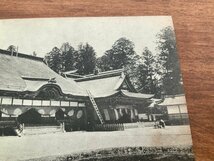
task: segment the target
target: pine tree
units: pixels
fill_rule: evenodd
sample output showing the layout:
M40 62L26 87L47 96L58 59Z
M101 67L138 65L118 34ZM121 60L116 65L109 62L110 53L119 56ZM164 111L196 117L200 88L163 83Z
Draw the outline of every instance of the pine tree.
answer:
M78 50L78 55L76 67L78 69L78 73L82 75L89 74L93 73L95 69L96 65L96 54L92 46L91 47L88 43L84 44L86 45L80 44Z
M155 77L155 61L154 57L149 49L146 47L143 52L142 55L141 60L142 58L142 63L137 67L137 71L136 75L138 79L137 83L139 88L140 92L144 93L155 94L157 91L156 87L157 81Z
M59 48L55 47L54 47L51 52L47 53L45 57L45 60L48 66L57 73L61 73L62 69L61 56L61 52Z
M78 52L67 42L68 43L63 43L63 44L60 49L62 53L61 58L62 70L63 72L73 70L77 69L76 68L77 60L78 56Z
M162 67L159 71L160 71L162 80L162 91L166 94L171 95L183 93L183 89L181 81L181 76L179 62L176 48L176 44L175 35L173 30L171 27L167 27L162 30L161 30L160 34L157 35L158 39L158 49L160 52L159 57L159 61Z

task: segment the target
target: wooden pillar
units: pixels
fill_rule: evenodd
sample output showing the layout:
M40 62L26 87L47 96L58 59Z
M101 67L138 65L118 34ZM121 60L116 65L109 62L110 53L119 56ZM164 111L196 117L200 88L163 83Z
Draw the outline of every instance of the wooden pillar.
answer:
M179 112L181 123L182 124L183 124L183 120L180 108L180 105L178 105Z

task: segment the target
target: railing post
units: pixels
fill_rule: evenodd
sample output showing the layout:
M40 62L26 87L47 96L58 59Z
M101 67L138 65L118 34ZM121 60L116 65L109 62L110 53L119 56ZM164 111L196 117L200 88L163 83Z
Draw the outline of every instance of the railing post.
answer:
M65 125L63 121L61 124L62 133L63 132L65 132Z
M4 128L6 127L3 127L2 130L2 136L4 136Z
M2 104L3 98L1 98L0 105Z
M25 126L23 122L22 127L23 128L22 132L24 135L24 130Z
M13 99L12 97L11 104L12 106L13 104Z

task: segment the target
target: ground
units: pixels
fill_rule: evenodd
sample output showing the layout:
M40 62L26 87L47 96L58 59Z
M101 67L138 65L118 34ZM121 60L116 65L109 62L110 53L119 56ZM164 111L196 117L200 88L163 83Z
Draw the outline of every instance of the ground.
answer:
M155 129L151 127L139 128L133 129L129 129L124 131L104 132L74 132L64 133L46 134L26 136L18 137L14 136L0 137L0 160L3 161L24 160L33 158L37 158L56 155L56 156L70 154L85 151L115 147L126 147L143 146L147 147L168 146L187 146L192 145L192 141L189 126L169 126L164 129Z

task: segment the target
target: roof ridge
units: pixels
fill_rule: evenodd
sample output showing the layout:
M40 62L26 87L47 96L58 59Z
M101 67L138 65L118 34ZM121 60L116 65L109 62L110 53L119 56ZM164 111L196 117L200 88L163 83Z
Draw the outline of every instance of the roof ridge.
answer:
M112 77L120 75L125 71L122 69L115 69L117 70L104 71L106 72L101 72L95 75L96 74L83 75L83 77L81 78L73 79L78 82L81 81L89 80L98 79L109 77Z
M117 73L110 73L112 74L98 75L92 75L94 76L79 78L73 80L77 82L78 82L90 80L99 79L107 78L112 77L119 76L122 74L120 73L121 74Z
M98 74L102 73L100 74L104 74L107 73L105 74L110 73L123 72L125 71L123 70L125 69L121 68L119 69L110 70L98 73Z
M44 58L40 57L35 56L22 53L18 52L17 56L11 55L11 52L7 50L0 49L0 54L4 54L10 56L22 58L25 58L33 60L42 61L43 63L43 59Z

